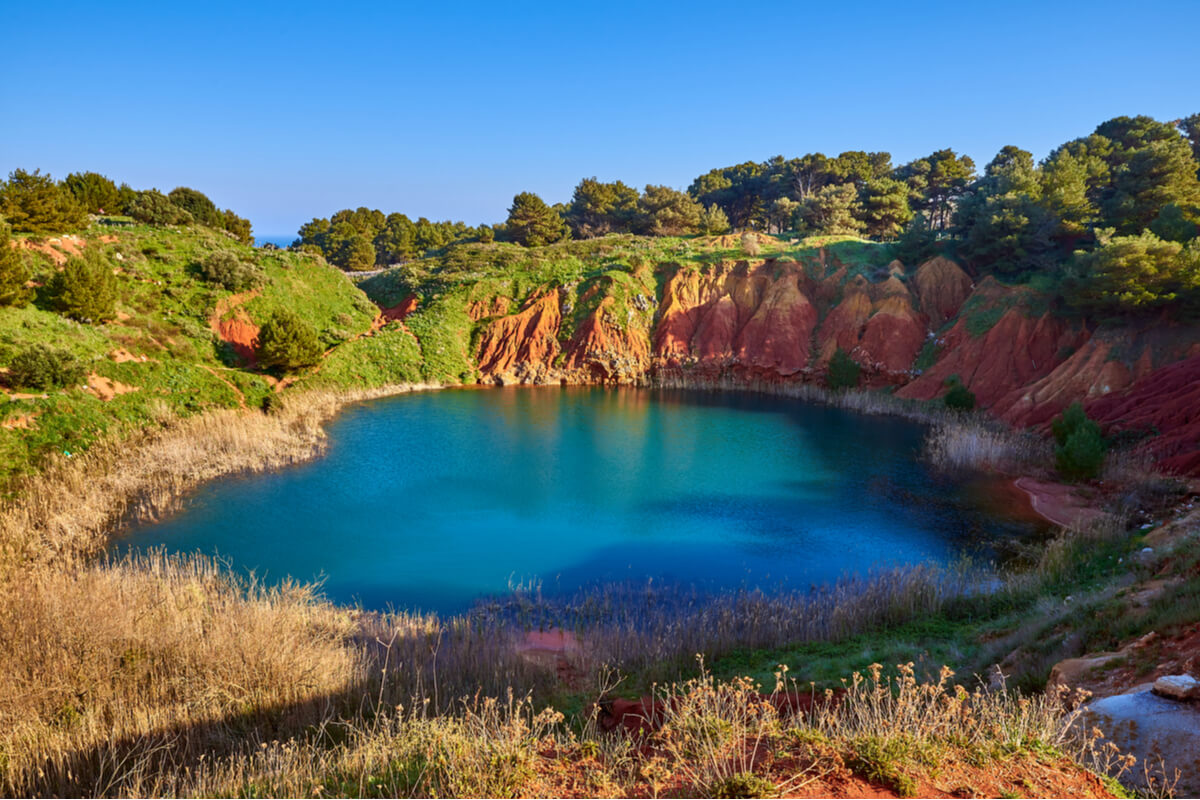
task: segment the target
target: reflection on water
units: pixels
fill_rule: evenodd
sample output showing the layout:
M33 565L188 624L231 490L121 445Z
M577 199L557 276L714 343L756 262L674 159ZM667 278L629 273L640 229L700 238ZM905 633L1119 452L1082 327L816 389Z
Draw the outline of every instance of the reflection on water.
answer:
M1029 523L1000 523L982 507L976 494L947 476L930 472L918 457L924 429L912 423L751 394L667 390L560 388L457 389L377 400L350 408L330 426L330 449L325 458L276 473L222 480L199 491L183 514L130 533L121 546L218 553L239 567L272 577L323 578L326 594L339 601L443 611L461 611L482 595L505 591L511 582L539 581L546 592L570 592L595 581L658 579L707 588L806 586L876 566L950 560L966 550L989 558L1007 549L996 545L1029 535Z

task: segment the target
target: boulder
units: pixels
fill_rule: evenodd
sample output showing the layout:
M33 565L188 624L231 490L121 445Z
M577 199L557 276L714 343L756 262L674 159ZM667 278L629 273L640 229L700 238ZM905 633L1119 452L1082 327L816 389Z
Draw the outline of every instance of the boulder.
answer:
M1159 696L1174 700L1181 701L1200 699L1200 681L1189 675L1169 675L1158 678L1154 683L1152 691Z
M1088 705L1080 721L1087 730L1096 725L1122 753L1135 756L1139 762L1122 776L1122 781L1136 789L1148 790L1147 776L1170 784L1178 773L1175 796L1193 797L1200 796L1200 708L1190 703L1181 703L1158 696L1144 685L1134 692L1103 698ZM1161 792L1162 782L1155 787Z

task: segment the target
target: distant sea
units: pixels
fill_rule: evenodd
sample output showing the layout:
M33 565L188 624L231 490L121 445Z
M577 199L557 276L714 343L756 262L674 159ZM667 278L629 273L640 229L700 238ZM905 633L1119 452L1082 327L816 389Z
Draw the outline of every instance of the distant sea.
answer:
M281 248L285 248L291 245L298 237L294 234L282 235L267 234L269 235L255 235L255 246L260 247L268 243L273 244Z

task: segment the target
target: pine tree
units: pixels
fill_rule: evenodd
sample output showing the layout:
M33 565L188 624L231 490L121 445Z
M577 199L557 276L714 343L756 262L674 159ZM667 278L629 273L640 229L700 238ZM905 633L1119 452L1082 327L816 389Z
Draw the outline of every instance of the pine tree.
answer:
M62 314L80 321L99 322L111 319L115 316L115 305L117 297L117 281L110 264L96 245L84 249L83 255L69 259L61 272L56 273L47 286L48 294L54 308Z
M260 330L257 356L259 363L268 368L276 368L288 371L318 364L324 351L315 329L295 313L284 310L278 312L266 322Z
M33 296L35 292L26 285L32 276L27 262L22 253L12 245L9 227L0 220L0 307L9 306L26 306Z
M699 222L699 232L704 235L718 235L728 233L731 227L728 217L718 205L712 203L701 211Z
M82 226L86 221L86 212L75 200L73 195L59 186L50 176L41 174L38 169L31 173L18 168L10 174L9 179L0 189L0 215L6 219L14 231L34 233L58 233Z
M528 247L535 247L553 243L569 237L569 231L561 215L551 208L536 193L522 192L514 197L506 223L506 229L511 240Z

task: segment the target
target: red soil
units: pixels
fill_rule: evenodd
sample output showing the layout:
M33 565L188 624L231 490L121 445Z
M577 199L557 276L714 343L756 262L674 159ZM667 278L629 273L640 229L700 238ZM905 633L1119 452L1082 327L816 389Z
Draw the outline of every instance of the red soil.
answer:
M1200 356L1194 356L1156 370L1137 381L1125 392L1110 394L1087 403L1084 409L1107 429L1156 431L1157 435L1149 437L1139 446L1146 452L1151 453L1162 467L1177 474L1200 477Z

